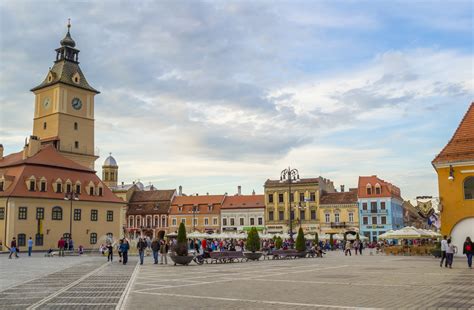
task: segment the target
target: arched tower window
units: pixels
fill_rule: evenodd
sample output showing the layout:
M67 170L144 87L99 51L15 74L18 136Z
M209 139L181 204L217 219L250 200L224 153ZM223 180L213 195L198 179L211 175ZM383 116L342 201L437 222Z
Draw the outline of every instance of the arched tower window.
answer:
M464 181L464 199L469 200L470 200L474 199L474 177L467 177Z

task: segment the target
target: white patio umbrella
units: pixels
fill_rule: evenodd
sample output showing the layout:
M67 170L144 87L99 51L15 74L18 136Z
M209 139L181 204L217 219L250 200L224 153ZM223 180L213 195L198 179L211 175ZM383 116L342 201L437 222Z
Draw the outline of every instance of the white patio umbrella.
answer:
M343 240L344 238L345 237L341 234L334 234L333 237L334 240Z
M313 234L307 234L304 236L306 240L315 240L315 235Z

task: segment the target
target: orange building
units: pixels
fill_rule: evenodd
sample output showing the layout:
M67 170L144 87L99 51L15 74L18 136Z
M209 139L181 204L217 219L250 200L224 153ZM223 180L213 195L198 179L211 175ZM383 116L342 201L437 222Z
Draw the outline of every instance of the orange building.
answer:
M453 242L460 249L467 236L474 237L474 103L471 103L469 108L450 141L436 157L432 163L438 175L438 179L440 202L441 228L441 234L452 236Z
M226 196L224 195L206 195L202 196L177 196L172 200L169 216L170 225L169 226L169 231L173 232L178 230L180 223L184 223L188 232L196 231L203 232L220 232L220 210Z

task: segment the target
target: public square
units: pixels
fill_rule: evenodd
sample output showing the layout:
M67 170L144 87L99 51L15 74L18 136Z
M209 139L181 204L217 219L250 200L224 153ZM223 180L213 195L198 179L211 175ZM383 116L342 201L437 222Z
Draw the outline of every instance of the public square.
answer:
M335 308L346 309L365 308L472 309L474 305L474 272L467 268L464 257L456 257L453 269L440 268L438 260L432 257L389 256L369 255L347 257L338 251L329 253L323 258L313 258L289 260L269 260L254 262L197 265L193 263L189 266L153 265L151 257L146 257L144 266L137 265L136 257L131 258L130 264L124 266L116 262L108 264L103 257L93 256L57 258L33 257L8 260L6 256L2 256L1 270L0 309L150 309L157 308L180 309L280 309Z

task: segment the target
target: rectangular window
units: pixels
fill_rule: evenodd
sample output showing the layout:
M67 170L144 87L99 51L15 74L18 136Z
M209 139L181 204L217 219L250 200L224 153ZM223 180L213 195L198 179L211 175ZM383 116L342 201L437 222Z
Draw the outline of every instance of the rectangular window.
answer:
M383 225L388 224L386 222L386 218L387 217L383 216L381 218L381 224L385 224Z
M250 218L250 225L253 226L255 225L255 219L254 218Z
M372 217L372 225L376 225L377 223L377 217Z
M330 214L329 213L325 213L325 221L326 223L330 223Z
M386 203L385 202L381 202L380 205L381 210L385 210L386 208Z
M302 202L303 202L305 197L304 198L305 194L303 193L299 193L299 201Z
M26 246L26 235L24 234L18 234L18 240L17 245L20 246Z
M301 220L305 220L305 211L304 210L300 210L300 218Z
M222 220L223 226L227 226L227 218L223 218Z
M4 183L2 180L0 183L0 191L4 191Z
M72 185L70 184L66 184L66 193L71 193L72 191Z
M0 209L0 220L4 220L5 218L5 208L3 207L1 208Z
M354 222L354 213L350 212L349 215L349 222Z
M44 130L47 129L47 122L44 122L43 124L43 128Z
M78 184L76 186L76 193L79 194L80 194L81 190L81 186L82 185Z
M133 227L134 221L134 219L131 215L129 218L129 223L128 227ZM92 219L92 212L91 214L91 221Z
M93 209L92 211L91 209L91 221L98 221L98 210ZM132 226L131 224L130 226Z
M44 235L42 234L36 234L35 237L35 245L38 246L43 246L44 242Z
M294 193L290 193L290 202L293 202L294 200Z
M363 223L364 225L368 225L368 217L363 217Z
M19 207L18 219L21 220L26 220L27 218L27 207Z
M97 242L97 234L95 233L91 233L90 236L90 244L96 244Z
M244 225L244 218L239 218L239 225L242 226Z
M284 211L279 211L279 220L282 221L284 220Z
M99 196L103 196L103 188L101 187L99 187L98 192Z
M62 184L60 183L56 183L56 191L57 193L61 193L62 191Z
M372 188L371 187L367 187L367 195L371 195L372 193Z
M261 226L263 225L263 219L264 218L260 217L258 219L258 225Z
M186 220L187 219L183 218L181 220L181 224L182 222L185 226L186 224Z
M35 191L35 181L31 180L30 179L29 186L29 191Z
M377 213L377 202L373 202L375 201L371 202L371 212L373 213Z
M210 219L206 218L204 220L204 225L207 226L209 225L209 220Z
M365 201L363 204L362 202L362 209L365 211L367 211L368 205Z
M316 193L315 192L311 192L310 195L310 201L314 201L312 202L316 201Z
M198 225L198 220L199 219L195 218L193 220L193 225L196 226Z
M75 141L75 145L74 143L76 149L79 148L79 142L77 141Z
M278 194L279 199L279 203L283 203L284 201L284 195L280 193L281 194Z
M335 223L339 223L340 222L340 218L339 213L335 213Z
M113 220L113 211L109 210L107 212L107 217L106 217L108 222L112 222Z
M45 192L46 190L46 183L45 181L41 181L40 186L40 190L41 192Z
M268 201L269 203L273 203L273 194L269 194L268 197Z
M94 187L89 187L89 195L92 196L94 195Z
M311 210L311 220L316 220L316 211L315 210Z
M39 220L43 220L44 218L44 208L36 208L36 219Z
M273 221L274 219L274 211L269 211L268 217L269 219L269 221Z
M80 221L81 219L81 209L74 209L74 221Z
M381 194L381 188L379 187L375 187L375 193L378 194L376 195Z
M213 225L216 226L218 225L218 219L219 218L215 217L213 219Z
M172 226L177 226L177 219L176 218L172 218Z
M235 223L234 218L230 218L230 226L235 226Z

